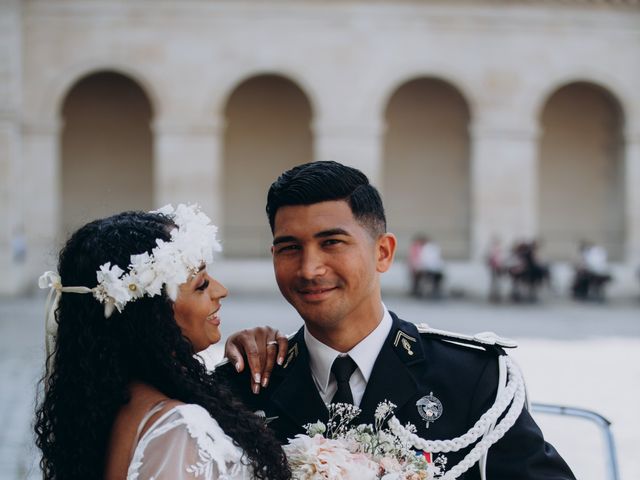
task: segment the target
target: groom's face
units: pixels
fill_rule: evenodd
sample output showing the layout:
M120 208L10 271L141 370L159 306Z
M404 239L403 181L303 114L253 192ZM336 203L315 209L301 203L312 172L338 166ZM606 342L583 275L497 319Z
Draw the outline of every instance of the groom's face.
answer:
M372 306L380 305L379 273L390 266L391 258L380 251L380 241L384 242L385 234L379 239L373 238L369 230L354 218L349 205L344 201L327 201L309 205L286 206L279 208L275 216L273 245L272 250L276 280L283 295L297 310L314 336L321 339L324 331L342 327L349 321L350 327L357 328L359 319L368 316Z

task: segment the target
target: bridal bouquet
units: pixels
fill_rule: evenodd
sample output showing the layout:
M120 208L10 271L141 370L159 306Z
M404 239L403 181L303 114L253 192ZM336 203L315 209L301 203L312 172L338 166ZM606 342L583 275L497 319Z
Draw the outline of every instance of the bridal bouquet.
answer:
M440 456L432 462L430 454L414 451L409 445L404 443L384 425L393 412L395 405L385 400L376 408L374 425L366 424L352 425L353 420L360 414L361 410L353 405L340 403L328 405L329 419L327 423L319 422L305 425L306 435L298 435L283 447L288 459L294 480L350 479L367 480L434 480L444 474L446 458ZM415 433L415 426L407 424L405 428Z

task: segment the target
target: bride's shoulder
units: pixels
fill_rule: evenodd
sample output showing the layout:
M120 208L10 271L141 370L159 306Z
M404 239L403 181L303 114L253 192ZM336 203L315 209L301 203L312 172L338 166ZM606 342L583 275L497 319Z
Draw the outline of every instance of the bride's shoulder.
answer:
M165 411L142 436L137 446L129 468L128 479L136 479L159 475L161 471L168 478L190 478L194 477L213 478L211 472L218 472L219 478L235 478L236 471L243 468L242 459L243 452L233 442L207 410L200 405L182 403L173 406Z
M138 441L156 422L164 413L180 403L172 400L151 387L143 384L132 384L129 389L130 399L117 413L112 426L106 462L106 479L117 478L122 478L128 467L132 450L136 447Z
M151 438L170 433L174 435L188 434L189 437L197 442L199 448L208 449L209 443L216 441L227 441L232 443L232 440L226 435L217 421L209 413L205 408L197 404L176 403L163 408L159 416L142 436L141 441L145 440L145 437Z
M205 408L197 404L180 404L173 407L171 411L175 417L171 420L183 426L192 438L203 444L211 440L227 441L232 443L232 441L225 433L215 418L213 418Z

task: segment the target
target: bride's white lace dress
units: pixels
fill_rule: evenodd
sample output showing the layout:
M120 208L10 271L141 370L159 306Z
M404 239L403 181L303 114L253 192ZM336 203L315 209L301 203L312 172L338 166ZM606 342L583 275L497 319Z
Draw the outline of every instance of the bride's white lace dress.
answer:
M240 448L233 444L232 439L226 435L217 422L202 406L190 404L184 404L173 407L162 415L139 439L134 451L127 475L127 480L215 480L240 480L253 478L248 459ZM159 410L154 408L141 423L141 427L152 414Z

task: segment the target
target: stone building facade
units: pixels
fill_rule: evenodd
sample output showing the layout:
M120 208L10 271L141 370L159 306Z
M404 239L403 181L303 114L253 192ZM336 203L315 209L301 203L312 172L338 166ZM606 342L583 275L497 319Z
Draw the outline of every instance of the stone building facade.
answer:
M263 211L266 188L281 170L308 160L333 159L362 168L380 188L387 204L390 229L398 234L402 253L413 235L423 231L441 243L448 261L463 269L479 269L489 239L542 238L547 258L569 262L580 238L601 242L627 278L640 259L640 0L482 0L478 1L412 0L269 0L3 0L0 4L0 220L0 294L15 294L28 288L53 257L68 233L85 221L124 209L148 209L170 202L199 202L221 227L227 264L235 259L267 257L270 237Z

